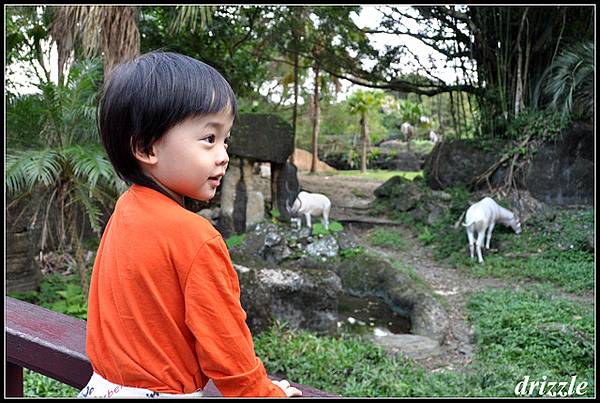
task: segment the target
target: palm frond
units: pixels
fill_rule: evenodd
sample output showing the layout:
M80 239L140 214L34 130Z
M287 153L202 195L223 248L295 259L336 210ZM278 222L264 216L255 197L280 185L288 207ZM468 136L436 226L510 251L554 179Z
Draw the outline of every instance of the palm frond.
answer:
M546 99L548 107L557 111L564 116L574 113L584 118L591 118L593 114L594 74L594 47L592 42L587 41L578 43L564 49L542 75L535 92L535 98L539 107L543 104L542 99Z
M88 187L89 184L80 178L75 178L74 182L74 186L71 187L70 203L83 207L85 213L94 232L99 236L102 230L101 225L101 221L102 213L98 203L93 196Z
M100 146L96 144L91 144L84 147L77 145L68 148L64 150L65 155L69 158L74 174L77 178L82 179L87 185L89 195L91 196L99 180L103 179L106 184L110 184L114 173L112 166Z
M169 32L176 35L186 30L190 30L192 32L196 32L198 20L200 20L200 29L205 29L211 21L213 13L217 10L217 6L176 6L177 13L169 27Z
M35 186L40 184L46 187L53 185L59 178L63 170L60 153L52 149L46 149L42 150L31 150L7 153L7 166L5 183L10 193L18 193L22 191L26 188L30 191Z

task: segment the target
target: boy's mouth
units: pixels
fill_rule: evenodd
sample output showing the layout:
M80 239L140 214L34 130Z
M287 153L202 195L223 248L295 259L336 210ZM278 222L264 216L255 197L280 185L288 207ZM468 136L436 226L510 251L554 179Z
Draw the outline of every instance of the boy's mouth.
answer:
M220 182L223 176L223 174L219 174L219 175L212 176L208 178L208 181L214 186L219 186L220 184Z

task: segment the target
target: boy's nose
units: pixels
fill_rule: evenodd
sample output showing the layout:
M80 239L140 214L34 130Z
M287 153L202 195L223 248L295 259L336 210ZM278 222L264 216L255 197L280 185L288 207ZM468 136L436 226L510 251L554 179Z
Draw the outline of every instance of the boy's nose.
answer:
M229 160L229 156L226 149L223 146L222 150L218 156L217 161L217 165L224 165L228 164Z

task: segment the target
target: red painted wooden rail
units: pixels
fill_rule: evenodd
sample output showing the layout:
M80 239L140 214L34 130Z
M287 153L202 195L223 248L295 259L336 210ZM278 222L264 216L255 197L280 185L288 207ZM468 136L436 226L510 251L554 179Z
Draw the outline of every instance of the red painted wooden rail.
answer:
M85 351L86 321L49 310L42 307L6 296L5 302L6 372L6 397L23 397L23 367L37 372L78 389L82 389L88 381L92 373L92 368ZM293 383L291 385L303 391L303 397L337 397L332 394L318 390L309 386ZM204 389L206 396L222 396L211 380ZM281 378L271 375L271 379L277 380Z

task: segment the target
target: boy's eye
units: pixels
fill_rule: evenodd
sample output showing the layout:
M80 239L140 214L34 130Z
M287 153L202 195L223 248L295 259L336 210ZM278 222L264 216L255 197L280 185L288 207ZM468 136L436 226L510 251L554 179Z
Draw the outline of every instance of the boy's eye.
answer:
M215 135L211 135L206 137L202 140L205 140L212 144L215 142L216 138L216 136Z

